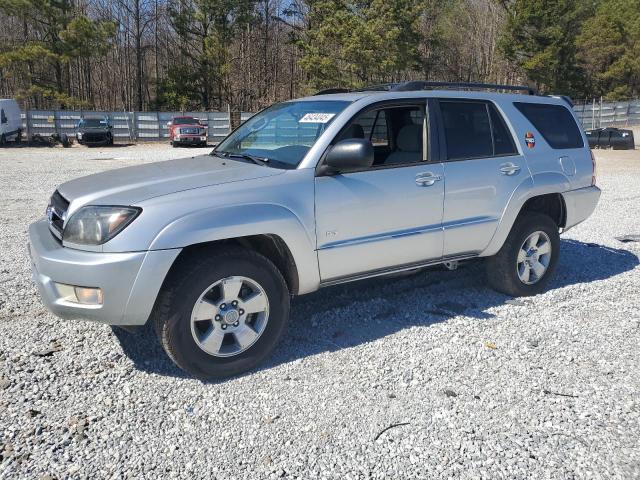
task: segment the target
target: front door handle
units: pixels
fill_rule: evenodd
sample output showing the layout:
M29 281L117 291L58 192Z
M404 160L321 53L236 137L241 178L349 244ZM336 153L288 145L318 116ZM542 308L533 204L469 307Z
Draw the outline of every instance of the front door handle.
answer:
M521 169L521 167L513 163L509 162L501 165L499 170L502 174L510 176L513 175L517 174Z
M440 181L442 177L440 175L436 175L431 172L427 172L416 175L415 181L418 186L429 186L433 185L436 181Z

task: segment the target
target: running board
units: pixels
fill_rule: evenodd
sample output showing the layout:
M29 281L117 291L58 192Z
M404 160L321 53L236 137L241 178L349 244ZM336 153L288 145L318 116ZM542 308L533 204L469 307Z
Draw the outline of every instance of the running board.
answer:
M370 271L354 275L340 277L320 282L320 288L322 288L365 279L392 274L399 273L406 271L438 265L450 262L467 260L478 257L478 254L469 255L455 256L424 262L420 262Z

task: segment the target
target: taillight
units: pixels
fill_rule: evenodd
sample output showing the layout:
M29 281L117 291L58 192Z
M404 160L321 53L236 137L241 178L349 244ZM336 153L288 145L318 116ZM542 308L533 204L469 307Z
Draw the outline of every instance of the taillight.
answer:
M595 186L596 184L596 171L597 169L595 157L593 151L594 150L590 150L592 162L592 186Z

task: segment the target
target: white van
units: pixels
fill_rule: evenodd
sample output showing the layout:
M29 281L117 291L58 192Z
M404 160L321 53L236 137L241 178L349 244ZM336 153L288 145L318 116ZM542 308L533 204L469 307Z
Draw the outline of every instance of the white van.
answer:
M12 99L0 99L0 146L11 140L18 142L21 140L22 132L21 112L16 101Z

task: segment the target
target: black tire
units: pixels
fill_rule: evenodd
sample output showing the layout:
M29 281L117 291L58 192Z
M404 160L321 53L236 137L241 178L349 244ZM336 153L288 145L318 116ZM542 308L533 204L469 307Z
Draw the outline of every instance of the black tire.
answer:
M21 143L22 139L22 130L20 129L17 134L15 140L16 144L17 144Z
M173 148L177 148L178 146L177 142L173 141L172 140L171 145Z
M63 147L66 148L70 147L70 141L68 135L63 133L63 134L60 135L60 141Z
M239 374L254 368L271 354L285 330L288 322L290 304L289 291L281 273L269 259L253 251L235 247L230 247L223 250L190 257L175 267L167 280L159 296L154 312L154 326L160 342L168 355L179 367L195 377L204 380L216 380ZM263 332L255 342L244 351L233 356L223 357L211 355L200 348L194 339L191 330L191 315L194 307L200 296L210 286L222 279L231 276L244 276L257 282L264 290L269 302L268 320Z
M526 213L517 219L500 251L495 256L487 258L486 265L487 274L489 285L495 290L515 297L536 295L544 291L552 278L558 262L560 250L560 240L558 227L549 216L538 213ZM540 279L532 284L528 284L521 280L518 274L518 253L527 238L536 231L544 232L550 240L551 246L550 259L546 270Z
M1 134L3 135L0 135L0 146L5 146L6 142L6 138L5 134Z

